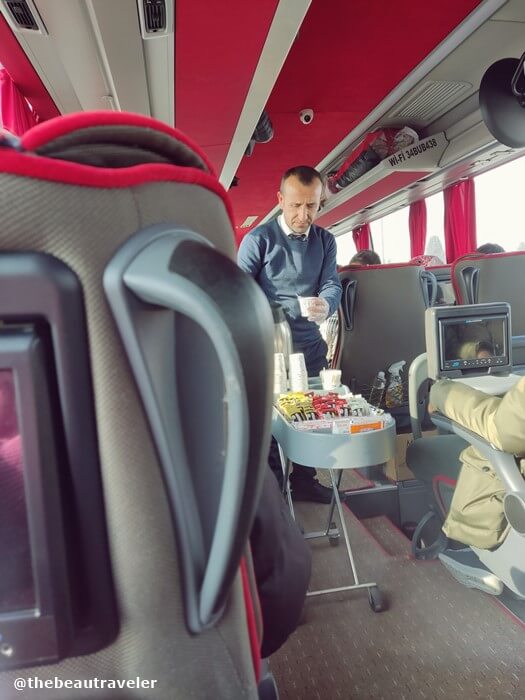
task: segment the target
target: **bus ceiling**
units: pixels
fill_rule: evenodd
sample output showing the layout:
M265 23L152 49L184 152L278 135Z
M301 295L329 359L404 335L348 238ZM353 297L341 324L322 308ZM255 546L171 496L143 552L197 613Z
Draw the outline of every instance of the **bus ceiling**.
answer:
M40 119L81 110L106 109L133 111L150 115L180 128L202 146L230 194L234 209L238 237L276 214L276 192L282 172L300 163L314 165L326 176L337 173L367 135L408 126L419 138L398 159L385 158L371 171L329 196L318 221L339 233L421 198L456 181L519 155L519 146L509 146L482 118L478 96L481 79L493 62L522 56L525 6L521 0L443 0L433 3L399 0L395 4L377 0L350 3L345 0L261 0L255 4L237 0L218 5L200 0L165 0L161 26L152 25L142 0L93 0L73 3L68 0L26 0L25 7L35 22L28 21L24 8L22 20L10 11L15 4L0 0L0 61Z

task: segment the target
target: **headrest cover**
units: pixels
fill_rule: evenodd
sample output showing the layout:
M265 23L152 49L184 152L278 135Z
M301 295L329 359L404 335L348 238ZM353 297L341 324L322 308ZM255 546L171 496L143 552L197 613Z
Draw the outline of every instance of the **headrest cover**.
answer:
M22 150L29 150L43 156L97 167L112 168L128 167L148 163L162 163L195 168L213 173L213 169L198 148L181 133L157 120L130 113L92 112L68 115L44 123L26 133L22 139Z

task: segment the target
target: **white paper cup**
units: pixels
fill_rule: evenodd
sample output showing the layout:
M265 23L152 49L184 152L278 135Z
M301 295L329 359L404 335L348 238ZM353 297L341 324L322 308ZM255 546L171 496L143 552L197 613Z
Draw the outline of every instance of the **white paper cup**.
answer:
M286 394L288 391L288 385L286 377L274 377L274 394L277 395Z
M289 357L289 362L290 374L299 372L307 374L306 369L305 361L303 353L292 353Z
M280 374L286 376L286 368L284 354L282 353L274 353L274 369L275 375Z
M323 389L328 391L333 390L337 388L341 385L341 369L325 369L320 371L320 375Z
M290 379L290 390L293 392L308 392L308 379L307 375L302 376L298 375L292 375Z
M312 297L298 296L299 305L300 307L302 317L308 317L310 314L310 308L312 304L318 297Z
M308 391L308 377L303 353L294 353L289 356L289 378L291 391Z

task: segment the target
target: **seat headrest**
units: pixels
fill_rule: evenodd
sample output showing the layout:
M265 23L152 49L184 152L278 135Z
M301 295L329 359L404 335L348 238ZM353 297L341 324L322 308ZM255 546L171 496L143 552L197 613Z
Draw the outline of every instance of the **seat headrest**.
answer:
M24 135L20 141L20 150L34 152L42 156L103 168L120 168L150 163L161 163L195 168L213 174L213 168L197 146L180 132L157 120L130 113L92 112L68 115L48 121L32 129Z

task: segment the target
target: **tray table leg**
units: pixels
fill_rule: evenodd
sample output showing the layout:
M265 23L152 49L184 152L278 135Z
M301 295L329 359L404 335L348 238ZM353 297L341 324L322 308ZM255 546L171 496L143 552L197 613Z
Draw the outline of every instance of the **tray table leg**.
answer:
M348 534L344 517L344 515L338 489L341 479L342 470L339 470L338 478L337 481L333 469L329 469L332 486L333 494L332 500L335 500L346 545L348 555L354 580L356 585L359 585L359 581L355 565L354 559ZM333 507L330 511L333 512Z
M332 487L332 498L330 506L330 510L327 523L326 534L328 536L332 529L331 525L336 504L334 492ZM342 477L342 470L338 470L337 487L337 492L339 489Z
M359 583L359 579L357 573L350 541L344 517L342 506L339 495L339 487L341 479L341 470L338 470L337 478L333 469L329 469L330 477L332 484L333 496L331 507L331 516L333 513L334 500L337 508L344 537L350 564L354 580L354 584L340 587L315 591L309 591L306 596L310 597L313 596L359 589L368 589L368 597L370 606L374 612L380 612L387 609L386 601L384 600L379 588L375 582ZM327 528L330 528L330 520Z

